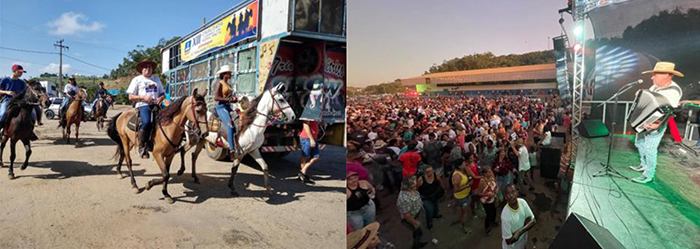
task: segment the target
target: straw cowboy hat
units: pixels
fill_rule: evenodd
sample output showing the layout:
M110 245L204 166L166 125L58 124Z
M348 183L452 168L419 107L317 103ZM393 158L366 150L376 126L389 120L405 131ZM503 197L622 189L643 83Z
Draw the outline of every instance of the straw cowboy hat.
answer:
M524 142L522 138L518 138L515 142L515 145L518 146L523 146L524 144Z
M135 69L140 73L144 67L149 66L155 70L157 66L157 63L149 60L149 59L146 58L140 62L135 66Z
M373 148L376 150L378 150L386 146L387 144L382 140L378 140L374 142L374 144Z
M219 76L223 73L230 73L233 71L231 70L229 65L224 65L217 71L216 75Z
M661 62L657 62L653 70L645 71L641 74L645 74L653 72L654 73L667 73L672 74L679 77L685 77L682 73L675 70L675 64L670 62L665 62L659 61Z
M347 235L347 249L366 249L369 245L372 239L372 238L376 237L380 226L379 222L374 222L357 231L355 231Z

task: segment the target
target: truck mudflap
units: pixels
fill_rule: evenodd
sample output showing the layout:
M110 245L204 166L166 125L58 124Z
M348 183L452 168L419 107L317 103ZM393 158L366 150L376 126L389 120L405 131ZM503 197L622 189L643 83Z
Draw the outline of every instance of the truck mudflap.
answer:
M259 149L261 153L282 152L288 152L300 150L301 148L297 146L263 146ZM326 148L326 144L319 144L319 148L320 150L324 150Z

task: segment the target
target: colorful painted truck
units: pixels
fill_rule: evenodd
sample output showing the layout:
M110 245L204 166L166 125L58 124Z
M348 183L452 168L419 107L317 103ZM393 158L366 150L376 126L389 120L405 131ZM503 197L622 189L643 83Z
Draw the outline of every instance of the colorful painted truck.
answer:
M322 113L320 135L322 149L328 144L341 146L345 144L346 67L346 4L345 0L259 0L243 2L227 10L198 29L167 45L162 51L162 70L166 79L166 92L170 101L190 94L193 89L208 89L207 100L211 119L216 119L212 113L214 109L213 91L218 80L215 73L222 65L229 65L233 70L231 83L238 98L251 100L269 88L280 84L284 85L285 97L294 109L297 119L290 123L276 122L266 130L266 140L260 151L269 155L282 156L299 149L298 135L302 128L299 118ZM219 160L227 158L228 149L224 149L226 139L208 140L206 150L209 156ZM306 102L315 85L322 90L322 104L310 109Z

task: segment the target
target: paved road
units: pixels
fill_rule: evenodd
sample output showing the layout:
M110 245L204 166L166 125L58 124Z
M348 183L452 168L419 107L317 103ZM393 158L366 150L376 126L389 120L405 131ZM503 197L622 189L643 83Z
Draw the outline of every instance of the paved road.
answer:
M79 148L63 144L56 120L50 120L36 130L40 140L33 143L33 154L28 168L22 172L16 168L16 180L7 180L7 168L0 169L0 198L3 204L0 212L0 248L80 248L84 247L99 248L232 248L343 248L345 241L345 197L342 192L344 186L345 148L331 147L323 152L317 167L309 171L317 180L316 186L305 186L296 179L299 157L298 152L277 160L268 159L272 177L271 184L274 194L272 198L265 198L262 173L256 163L248 157L237 174L237 188L242 197L230 197L227 183L231 163L215 161L207 157L205 151L200 155L197 170L201 184L194 184L190 176L190 154L186 158L188 170L182 177L175 174L180 165L179 158L173 161L169 191L177 202L169 205L162 200L161 186L138 194L132 192L128 178L118 179L115 168L117 162L110 160L115 150L115 145L104 132L98 132L94 122L84 123L81 129L81 140ZM136 158L134 170L139 187L144 187L147 181L159 176L160 172L155 161ZM23 162L25 149L19 143L17 161ZM2 155L5 162L9 163L9 144ZM109 117L122 110L110 110Z

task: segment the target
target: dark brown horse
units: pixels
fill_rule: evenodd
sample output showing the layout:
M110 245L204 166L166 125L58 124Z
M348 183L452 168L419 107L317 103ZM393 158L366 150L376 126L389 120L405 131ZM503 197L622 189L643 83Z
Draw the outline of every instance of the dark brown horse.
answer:
M37 81L26 81L28 88L13 98L9 104L7 110L5 122L1 124L4 127L2 141L0 145L0 166L4 166L2 157L5 146L9 139L11 152L8 178L13 180L15 176L13 171L14 161L16 157L16 143L21 140L26 149L25 160L20 169L22 170L26 169L30 157L32 153L31 146L31 137L33 136L34 122L32 119L32 113L36 106L43 105L47 101L48 97L45 91ZM41 115L41 113L36 113L36 115Z
M104 106L104 100L100 98L98 100L93 108L95 109L94 112L96 123L96 125L98 129L98 131L102 131L107 112L108 106Z
M146 191L156 185L163 184L163 188L162 192L167 203L173 203L174 201L167 191L167 186L170 175L170 165L175 155L181 151L180 144L186 122L188 121L194 124L198 136L208 133L206 114L207 110L205 101L206 91L202 94L198 94L198 90L194 89L192 95L188 97L183 97L172 103L160 112L153 132L154 136L152 140L153 144L153 156L159 167L162 173L162 177L149 181L146 187ZM121 163L125 160L131 177L131 184L135 193L141 192L136 183L132 169L132 161L130 155L131 149L136 145L137 135L135 131L129 129L127 125L132 116L137 115L136 109L131 109L113 117L108 128L107 132L111 139L117 143L117 150L114 157L119 159L117 170L121 179Z

